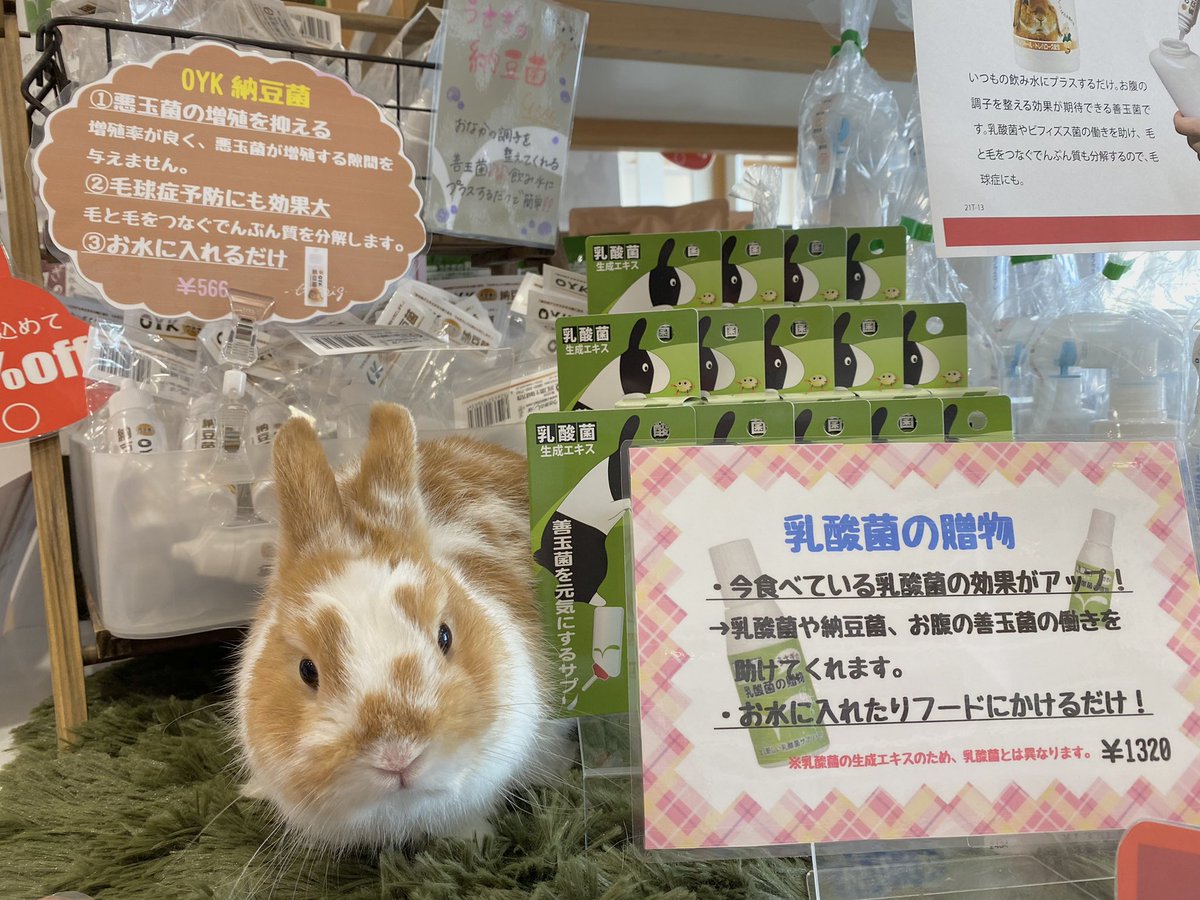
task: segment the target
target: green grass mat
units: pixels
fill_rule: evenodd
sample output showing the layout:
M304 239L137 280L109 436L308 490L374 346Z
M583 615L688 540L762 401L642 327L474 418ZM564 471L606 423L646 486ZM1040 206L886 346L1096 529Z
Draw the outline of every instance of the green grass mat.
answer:
M804 860L667 861L640 851L628 840L629 797L617 787L590 793L586 824L579 771L558 788L533 790L496 819L497 836L481 848L444 839L410 852L392 851L370 856L316 854L281 843L262 804L238 797L232 747L222 708L231 658L216 648L131 661L102 671L88 680L89 715L79 748L61 756L56 754L52 708L44 704L16 734L19 756L0 773L0 899L33 898L59 890L80 890L99 900L142 900L146 898L414 898L418 900L541 898L552 900L639 898L806 898Z

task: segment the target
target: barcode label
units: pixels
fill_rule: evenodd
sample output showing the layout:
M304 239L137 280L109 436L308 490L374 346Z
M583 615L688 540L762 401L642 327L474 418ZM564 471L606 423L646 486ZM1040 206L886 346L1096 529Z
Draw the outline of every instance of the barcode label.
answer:
M432 338L413 328L406 326L376 326L350 325L340 326L319 325L291 327L289 332L317 355L325 356L355 353L444 347L445 343Z
M558 405L557 369L551 364L532 375L495 385L454 400L455 428L479 428L501 425L520 423L531 413L556 410Z
M468 427L473 428L488 427L509 422L511 415L511 400L506 394L493 399L477 402L468 406L466 411Z
M341 32L340 17L325 13L289 8L288 12L303 38L311 45L327 48L331 48L341 44Z

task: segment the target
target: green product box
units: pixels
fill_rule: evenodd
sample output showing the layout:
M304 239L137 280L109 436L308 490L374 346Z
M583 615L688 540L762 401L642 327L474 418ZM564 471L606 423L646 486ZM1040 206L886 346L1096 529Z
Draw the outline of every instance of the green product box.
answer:
M1009 397L1002 395L970 396L959 399L942 399L944 439L949 442L969 441L984 442L1007 442L1013 440L1013 427L1011 401Z
M656 312L559 317L556 321L558 384L561 409L609 409L630 405L678 405L700 397L701 372L697 313L693 309Z
M857 399L804 398L792 401L794 417L793 426L793 443L868 443L871 439L871 408L868 401Z
M901 302L906 299L907 234L902 226L850 228L847 233L846 299L852 301L878 301Z
M721 308L699 312L699 343L700 385L702 396L714 402L735 402L770 399L765 387L766 377L764 347L764 311L756 307L744 308Z
M1001 394L1001 388L994 386L983 386L977 387L973 386L968 388L936 388L929 391L930 395L946 400L954 400L975 397L997 396Z
M722 289L719 300L726 305L771 305L784 303L783 233L780 228L721 232L721 273Z
M765 385L768 390L778 391L785 398L800 394L834 391L833 308L824 304L808 304L799 306L787 306L778 310L764 310Z
M629 693L626 636L627 587L626 512L629 507L620 452L627 442L695 443L695 415L689 407L544 413L529 415L526 425L529 464L531 541L538 600L553 659L552 687L557 711L562 716L626 713Z
M840 301L846 299L847 256L846 249L847 233L845 228L783 229L784 287L784 299L786 303L801 303L811 301Z
M586 243L588 283L588 311L592 314L615 312L621 313L671 309L684 306L715 305L721 301L722 291L721 268L721 234L715 231L705 232L594 236L588 237Z
M878 443L897 442L940 442L944 440L944 430L942 400L930 397L906 398L868 399L871 410L871 432L873 441Z
M760 401L735 404L699 404L692 407L696 418L696 443L701 444L740 444L793 443L793 405L783 401Z
M966 387L968 369L967 312L965 304L957 302L908 304L904 309L902 319L903 328L904 384L909 387L923 388Z
M832 305L833 313L834 386L839 389L865 392L890 389L900 386L903 375L903 359L901 305L897 304L874 304L841 303Z

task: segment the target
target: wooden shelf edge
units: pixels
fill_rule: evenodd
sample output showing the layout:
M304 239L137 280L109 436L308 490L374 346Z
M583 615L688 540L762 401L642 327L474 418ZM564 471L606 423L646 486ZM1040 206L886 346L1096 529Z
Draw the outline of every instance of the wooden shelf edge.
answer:
M721 153L749 153L769 155L794 155L797 147L796 127L773 126L577 118L572 131L571 148L577 150L640 150L699 151Z

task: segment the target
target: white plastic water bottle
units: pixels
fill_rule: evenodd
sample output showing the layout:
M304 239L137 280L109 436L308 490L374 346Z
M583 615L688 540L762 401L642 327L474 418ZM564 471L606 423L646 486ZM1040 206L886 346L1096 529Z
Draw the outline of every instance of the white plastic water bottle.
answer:
M1183 40L1163 39L1158 47L1150 55L1150 62L1180 112L1190 118L1200 117L1200 59Z

